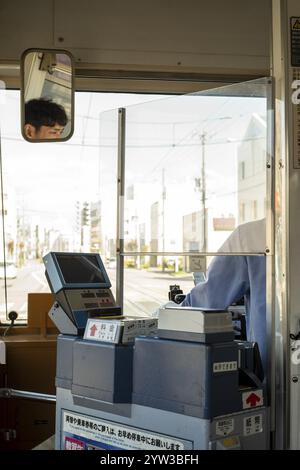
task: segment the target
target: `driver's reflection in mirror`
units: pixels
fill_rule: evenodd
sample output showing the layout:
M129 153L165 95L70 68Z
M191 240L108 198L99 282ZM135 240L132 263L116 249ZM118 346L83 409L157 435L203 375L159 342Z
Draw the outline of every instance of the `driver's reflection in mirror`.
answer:
M41 98L39 99L33 99L25 103L25 117L24 132L26 137L31 140L40 139L57 139L61 138L62 133L68 121L67 114L62 106L48 99Z

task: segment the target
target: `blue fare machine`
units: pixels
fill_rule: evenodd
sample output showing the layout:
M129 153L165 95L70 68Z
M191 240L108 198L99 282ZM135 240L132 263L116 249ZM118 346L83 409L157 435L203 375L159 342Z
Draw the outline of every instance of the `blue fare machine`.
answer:
M218 449L222 450L253 449L269 449L269 416L259 353L256 343L235 340L231 314L226 311L210 311L185 307L181 308L176 305L161 308L156 331L140 335L137 324L147 320L123 318L111 292L109 280L99 254L49 253L44 259L47 278L56 300L49 314L61 332L58 338L56 382L57 391L56 420L56 449L79 450L117 450L122 449L156 451ZM94 335L96 328L103 334ZM113 334L121 329L123 334Z
M49 313L50 317L61 333L70 335L83 336L87 321L86 319L101 316L121 316L121 309L116 304L111 289L111 284L99 254L71 253L60 253L50 252L43 259L46 270L46 277L51 290L54 294L56 300Z

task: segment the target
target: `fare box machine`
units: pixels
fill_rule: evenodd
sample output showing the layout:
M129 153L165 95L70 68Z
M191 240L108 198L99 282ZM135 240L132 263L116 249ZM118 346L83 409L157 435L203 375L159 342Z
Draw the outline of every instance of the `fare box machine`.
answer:
M231 315L228 311L208 311L172 305L160 309L159 318L127 318L122 316L110 289L111 285L99 254L61 253L51 253L45 256L46 277L56 300L49 314L61 332L58 338L56 382L57 395L56 412L56 450L137 450L156 451L261 449L269 449L269 417L258 349L254 343L235 341Z

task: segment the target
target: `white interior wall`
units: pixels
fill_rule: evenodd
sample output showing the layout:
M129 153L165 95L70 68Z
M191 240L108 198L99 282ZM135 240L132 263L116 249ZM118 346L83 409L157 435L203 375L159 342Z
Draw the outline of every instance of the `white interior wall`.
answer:
M23 50L30 47L64 48L70 50L75 57L77 67L87 67L122 70L148 70L226 74L240 74L265 75L269 69L269 33L271 22L271 0L109 0L12 0L0 0L0 59L2 63L14 63L18 61Z

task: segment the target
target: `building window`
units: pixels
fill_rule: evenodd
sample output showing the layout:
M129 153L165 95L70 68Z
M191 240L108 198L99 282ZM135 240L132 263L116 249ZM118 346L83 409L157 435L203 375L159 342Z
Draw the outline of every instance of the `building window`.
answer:
M245 203L241 203L240 206L240 221L242 224L245 220L246 205Z
M255 200L253 201L252 202L252 217L255 221L257 218L257 201Z
M245 179L245 161L241 161L243 162L240 162L240 179L243 180Z

